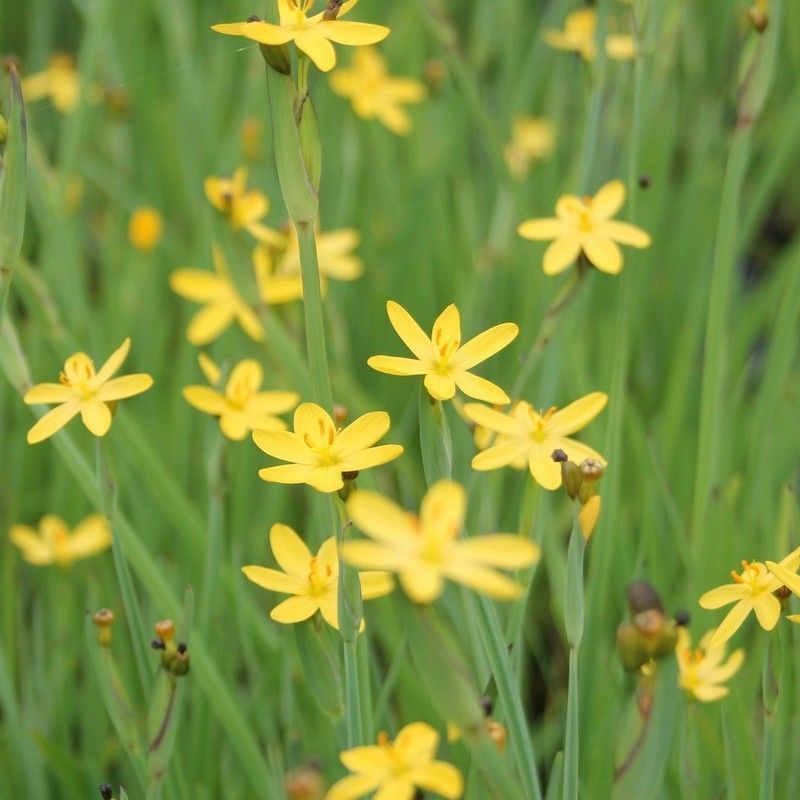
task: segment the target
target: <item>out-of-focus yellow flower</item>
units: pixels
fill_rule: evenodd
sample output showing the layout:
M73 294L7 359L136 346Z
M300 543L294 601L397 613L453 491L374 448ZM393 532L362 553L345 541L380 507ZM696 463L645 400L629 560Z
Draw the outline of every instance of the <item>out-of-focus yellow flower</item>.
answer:
M332 18L328 11L323 11L311 17L306 17L313 4L313 0L278 0L279 17L280 21L278 25L258 20L212 25L212 30L223 34L241 36L266 45L281 45L293 41L298 49L307 55L321 71L328 72L336 65L336 55L332 43L354 46L371 45L383 40L390 33L389 28L378 25L340 20L356 5L358 0L346 0Z
M239 167L232 177L216 176L208 176L204 181L204 191L209 202L216 209L226 217L233 230L245 230L261 241L277 245L280 241L279 234L259 222L269 211L269 199L258 189L247 189L247 168Z
M279 304L301 299L303 292L298 238L294 226L290 226L282 237L278 246L258 245L253 253L253 262L261 299L267 304ZM322 293L326 291L328 278L345 281L356 280L363 272L363 263L352 251L359 245L360 235L353 229L346 228L316 233L317 255Z
M451 400L454 396L457 388L470 397L492 403L506 404L510 399L501 388L487 380L472 374L469 370L507 346L517 336L519 329L515 323L501 323L477 335L461 346L460 314L454 304L449 305L434 322L431 337L427 336L407 311L396 302L387 301L387 311L392 327L416 358L377 355L369 358L367 364L382 373L401 376L424 375L424 385L430 396L439 401Z
M523 588L494 568L519 569L534 563L539 558L539 549L534 543L515 534L497 534L468 538L460 538L466 510L466 492L459 484L444 480L436 483L430 488L421 505L419 517L405 511L382 495L367 491L356 491L347 502L348 512L355 525L376 541L345 541L342 546L342 557L349 563L362 568L387 570L398 573L404 590L413 601L427 604L437 599L443 591L445 578L460 583L491 597L508 600L518 597Z
M191 405L203 412L217 416L223 434L230 439L241 441L253 430L283 430L287 427L284 421L275 415L291 410L297 404L299 397L296 393L283 391L259 391L263 378L263 369L257 360L245 359L235 366L227 382L224 394L210 387L195 385L183 388L183 396Z
M720 699L729 693L729 688L721 685L730 679L740 668L744 660L744 652L741 648L733 652L723 664L727 648L724 644L713 648L709 646L714 633L711 629L702 638L697 649L692 649L690 636L687 630L681 626L678 632L678 640L675 651L679 669L679 684L689 695L702 702L709 702Z
M343 429L338 429L328 413L316 403L302 403L294 412L294 431L255 431L252 437L259 448L275 458L292 463L260 469L259 476L266 481L289 484L305 483L322 492L336 492L344 486L343 473L353 473L388 462L403 453L402 446L393 444L373 446L389 429L390 419L386 412L373 412L365 414Z
M212 251L215 273L191 268L182 268L173 272L170 277L170 286L177 294L193 302L204 304L203 308L197 312L190 322L187 331L187 337L193 345L204 345L214 340L235 320L249 337L256 341L261 341L264 337L264 331L254 311L240 296L229 274L223 252L215 245Z
M384 731L378 735L378 745L364 746L343 751L340 755L343 765L354 774L339 780L327 793L324 800L354 800L378 789L374 797L389 800L411 800L417 788L429 792L433 792L449 800L456 800L463 795L463 776L457 768L445 762L434 760L439 742L439 735L430 725L418 721L402 728L393 742Z
M395 134L404 135L410 132L412 125L411 118L402 105L421 102L427 94L425 85L414 79L392 77L388 72L385 59L374 47L364 47L356 51L350 68L339 68L331 75L330 84L334 92L349 99L356 114L365 119L376 119Z
M12 542L21 549L23 558L33 565L40 566L55 564L61 567L69 567L73 561L91 556L108 548L111 544L111 534L106 519L100 515L91 515L78 524L73 532L62 519L54 515L47 515L40 520L38 530L26 525L14 525L10 528L9 535Z
M78 104L80 93L80 86L79 75L75 68L73 57L68 54L58 53L51 56L48 67L44 70L22 79L22 90L27 102L32 102L48 97L56 109L62 113L66 114L74 110Z
M26 404L60 404L43 415L27 433L28 444L35 444L48 438L58 431L80 412L84 425L96 436L105 436L111 424L113 405L116 401L142 393L152 386L153 380L149 374L135 374L112 378L127 357L131 342L127 337L122 345L114 352L97 372L90 357L81 351L67 358L59 378L60 383L44 383L36 385L27 391L23 399Z
M290 624L304 621L319 611L326 622L338 631L338 584L339 566L335 538L331 537L322 544L316 556L312 556L305 543L292 528L283 524L274 524L270 531L270 547L282 571L260 566L243 566L242 571L248 579L265 589L293 595L272 609L270 617L279 623ZM359 573L362 597L367 600L383 596L391 592L394 587L394 580L389 573L372 571Z
M129 220L128 233L129 240L136 249L146 252L152 249L160 242L163 231L163 218L159 211L152 207L144 206L134 210Z
M784 575L796 573L800 563L800 548L797 548L779 563L769 562L772 566L759 562L742 561L742 574L731 571L733 583L722 585L706 592L699 599L700 606L706 609L717 609L731 603L735 603L715 632L708 644L709 648L716 648L722 645L735 633L752 611L755 611L756 617L761 627L766 630L772 630L780 619L781 605L773 593L786 583L777 573L785 571Z
M470 420L498 434L497 442L472 458L472 467L477 470L491 470L506 466L522 469L527 465L534 479L543 487L550 490L558 489L562 482L561 465L552 459L552 452L559 449L565 452L569 460L578 464L585 459L596 459L605 465L604 459L593 449L568 437L588 424L607 404L607 395L601 392L592 392L560 410L552 407L542 414L536 412L530 404L520 400L506 413L475 403L466 404L463 411Z
M529 219L518 226L518 233L525 238L538 241L554 240L545 251L543 265L544 274L554 275L563 271L583 252L591 263L601 271L611 274L619 274L623 265L622 255L617 243L645 249L651 242L650 236L643 230L631 224L611 219L623 205L626 192L624 183L619 180L612 180L599 189L595 195L581 198L574 195L564 195L556 202L556 218Z
M595 10L591 8L585 8L574 11L567 15L563 31L549 30L544 32L544 38L546 42L555 48L579 53L586 61L592 61L596 56L596 38L597 18ZM607 37L605 43L606 54L610 58L618 60L625 60L634 58L636 54L635 44L631 36L612 34Z
M258 117L252 116L247 116L243 122L240 132L240 142L242 154L244 159L250 162L257 162L263 160L264 148L264 126L262 121Z
M516 180L520 180L526 176L533 161L546 158L552 153L555 140L555 134L553 126L548 120L529 116L515 118L512 125L512 138L504 151L505 160L511 174Z

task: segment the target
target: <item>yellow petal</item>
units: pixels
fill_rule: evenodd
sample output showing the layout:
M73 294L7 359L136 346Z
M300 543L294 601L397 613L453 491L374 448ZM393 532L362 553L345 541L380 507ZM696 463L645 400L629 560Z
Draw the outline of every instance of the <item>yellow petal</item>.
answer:
M487 428L492 431L518 437L522 432L520 422L516 419L508 414L477 403L468 403L464 405L464 414L472 421L483 427Z
M410 558L401 548L375 542L363 540L353 540L343 542L341 547L342 557L346 562L360 568L370 570L392 571L397 572L407 567L410 562Z
M777 564L768 560L766 563L767 568L780 580L782 584L789 588L796 595L800 596L800 578L795 571L788 569L782 564Z
M373 538L383 542L392 543L401 542L416 535L415 518L407 513L392 501L376 492L362 490L358 490L351 495L347 502L347 508L348 514L355 525L361 530Z
M139 373L112 379L101 386L98 391L97 396L102 401L107 402L114 401L134 396L148 390L153 384L153 379L149 374Z
M495 354L512 342L519 333L519 327L513 323L502 323L491 328L474 337L462 346L451 359L451 363L461 369L467 370Z
M342 488L344 484L341 474L342 468L338 465L323 467L312 467L308 468L308 474L304 482L321 492L329 493L336 491Z
M54 434L70 421L80 410L80 403L77 401L70 401L51 410L41 417L28 432L26 441L30 444L36 444L48 438Z
M219 392L206 386L186 386L182 392L185 400L191 405L202 412L218 416L224 413L228 410L228 404L225 397Z
M317 458L298 434L287 431L254 431L253 436L254 442L262 451L275 458L301 465L311 465L317 463Z
M509 600L519 597L523 593L523 588L510 579L495 570L475 564L447 564L444 571L446 576L452 580L467 586L483 594L496 599Z
M492 534L463 540L457 543L457 552L459 559L463 558L495 567L510 569L520 569L528 566L539 560L541 553L540 548L534 543L516 534Z
M508 395L497 385L485 379L466 371L452 372L452 377L457 387L466 395L475 399L494 404L506 404L510 402Z
M75 397L76 390L71 387L58 383L44 383L34 386L26 392L23 399L26 404L47 404L64 403Z
M381 41L389 35L390 29L383 26L366 23L344 21L338 20L325 20L318 23L314 29L333 42L340 44L353 46L370 45Z
M392 592L395 587L395 582L393 577L390 573L383 571L365 571L359 573L359 578L362 597L365 600L375 599L386 595Z
M611 35L606 39L605 46L606 52L609 58L617 60L627 60L635 58L636 54L636 48L634 40L631 36L623 35Z
M386 307L390 322L396 333L417 359L427 363L433 362L434 357L433 345L430 340L420 327L407 311L396 302L388 301Z
M345 767L352 772L379 776L381 780L385 774L392 771L393 762L392 757L385 747L372 745L352 748L340 753L340 758Z
M699 684L690 689L692 695L698 700L702 702L711 702L720 699L728 694L729 690L727 687L704 684Z
M295 31L293 36L296 46L307 55L322 72L328 72L335 66L336 60L335 50L329 41L314 28L312 29L307 28Z
M228 303L212 303L199 310L190 322L187 331L187 337L192 344L199 346L207 344L218 337L230 323L233 317L233 310Z
M753 604L751 598L744 598L734 605L720 624L710 642L709 647L714 648L719 647L727 641L738 629L742 624L753 608Z
M276 523L271 527L269 536L271 549L278 563L285 573L306 581L309 572L312 555L304 542L292 528L284 524Z
M628 223L611 220L602 225L602 233L620 244L643 248L649 247L651 243L651 237L645 231L638 227Z
M405 763L412 767L429 762L435 757L439 741L439 735L437 731L425 722L415 722L404 726L398 733L394 741L394 747Z
M104 436L107 432L111 425L112 417L110 410L107 405L97 398L92 399L81 403L80 410L83 423L88 428L90 432L96 436Z
M292 32L277 25L261 21L254 21L250 22L227 23L212 25L210 29L222 34L243 36L254 41L269 45L277 45L289 42L292 38Z
M765 593L753 599L753 606L756 616L761 627L768 631L773 629L777 623L780 617L781 608L780 603L776 597L770 593Z
M232 370L226 385L226 391L231 392L236 388L243 385L248 387L250 391L255 392L259 389L263 381L263 369L258 361L254 359L243 359Z
M351 453L370 447L388 431L390 426L390 418L387 412L371 412L361 416L341 431L337 435L332 451L333 456L345 460Z
M321 614L326 623L335 629L339 631L338 610L338 594L335 588L332 590L322 595L318 598L319 608ZM363 629L363 618L360 625Z
M375 110L375 116L387 129L399 136L403 136L409 133L412 128L412 121L410 115L400 106L391 104L386 100L379 108Z
M715 669L708 679L716 683L722 683L730 679L741 667L745 657L743 649L736 649L730 656L723 666Z
M565 225L564 221L558 218L543 218L539 219L532 219L522 222L517 229L519 235L527 239L537 241L543 241L555 239L570 233L571 229Z
M563 235L567 235L568 231L575 231L576 225L582 218L587 209L582 199L574 195L567 194L560 197L557 202L555 209L557 218L568 224Z
M301 579L293 575L288 575L277 570L261 566L242 566L242 571L249 580L267 590L291 594L296 594L305 591L308 587L308 579Z
M359 775L346 777L338 781L330 788L325 796L324 800L356 800L363 797L367 793L371 791L379 785L381 781L381 776Z
M327 574L332 578L338 576L339 569L336 540L333 535L323 542L318 551L317 556L317 562L319 570L323 574Z
M404 591L412 601L421 604L428 604L434 601L441 595L444 586L441 571L425 563L416 563L413 568L404 570L400 574L400 581Z
M699 599L699 604L702 608L709 609L716 609L741 600L747 595L748 591L746 587L741 584L736 583L722 585L706 592Z
M297 403L300 396L293 392L279 391L268 391L264 392L260 392L252 397L245 407L248 414L274 414L283 413L292 409Z
M426 534L432 534L443 539L454 540L459 536L466 512L466 493L463 487L457 483L446 480L439 480L428 491L422 502L420 510L420 519L421 525Z
M582 241L582 247L589 261L598 269L609 274L617 274L621 271L623 263L622 254L619 248L611 239L599 234L585 236Z
M319 608L319 602L317 598L306 595L302 596L293 596L288 598L273 608L270 613L270 617L277 622L284 624L292 624L304 621L312 616Z
M259 470L259 476L263 481L287 484L297 484L307 482L315 467L297 464L287 464L278 466L263 468Z
M390 444L369 448L343 456L339 467L340 471L348 472L366 469L386 463L400 456L403 452L403 446Z
M105 383L111 376L117 372L126 358L129 352L131 344L130 338L126 338L120 347L115 351L110 356L97 373L93 382L93 386L99 386Z
M562 480L560 464L554 461L549 453L539 451L531 455L529 459L529 468L532 475L536 482L544 488L550 490L556 490L561 484Z
M593 392L577 400L553 414L547 423L547 430L554 436L567 436L583 428L605 408L608 398L606 394L601 392Z
M208 271L193 269L179 269L172 273L169 280L170 287L174 292L188 300L199 303L205 303L217 299L224 287L222 282L218 276Z
M89 556L106 549L111 546L111 533L106 520L102 515L94 514L82 521L75 529L73 534L69 539L68 544L70 552L75 559Z
M377 355L369 358L367 362L368 366L380 372L391 375L398 376L422 375L429 371L430 367L418 360L409 358L391 356Z
M237 320L245 333L254 341L263 341L265 337L265 332L257 316L251 308L243 302L238 302L235 308L235 315Z
M593 532L600 514L601 504L601 500L600 495L593 495L582 506L579 512L579 524L584 538L588 540Z
M599 219L608 219L616 214L622 206L624 202L626 194L626 188L624 182L617 179L608 182L601 187L594 196L591 201L590 208L593 217Z
M337 429L329 414L320 406L314 403L302 403L295 409L293 420L294 431L301 437L309 436L316 441L324 432Z
M459 346L461 341L460 315L455 304L449 304L440 314L435 321L433 326L431 340L435 349L449 343L454 342Z
M550 244L544 253L543 268L544 273L550 276L558 274L563 271L575 262L581 250L581 244L580 239L576 236L566 236L557 239Z
M454 380L450 375L446 375L430 372L425 375L424 382L425 387L428 392L435 400L444 401L452 399L455 394L456 388Z
M456 800L462 796L464 787L464 782L462 774L456 767L448 763L440 761L430 761L419 765L413 770L412 777L414 783L422 789L434 792L449 800Z
M252 429L247 418L243 412L235 410L226 410L220 417L219 421L220 429L224 436L233 441L240 441L244 440ZM252 426L267 430L273 429L269 424L261 426ZM281 429L279 426L275 429Z
M50 546L35 529L25 525L14 525L10 527L9 536L11 541L22 550L23 558L30 563L39 566L54 563L54 554Z
M491 470L511 465L517 459L521 456L526 454L529 448L526 442L517 440L509 442L505 442L488 448L477 454L473 458L471 464L472 468L479 471L484 471Z

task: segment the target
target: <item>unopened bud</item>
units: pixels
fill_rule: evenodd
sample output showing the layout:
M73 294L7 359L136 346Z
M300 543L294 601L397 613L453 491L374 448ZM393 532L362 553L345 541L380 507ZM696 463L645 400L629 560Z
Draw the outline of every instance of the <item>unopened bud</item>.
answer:
M593 458L587 458L582 461L579 466L580 473L584 481L592 483L598 481L603 475L605 470L605 466L600 460Z
M285 75L290 75L291 71L291 67L288 50L286 44L274 45L270 45L260 44L259 46L263 58L268 66L280 74Z
M346 405L340 404L335 404L333 410L333 419L337 425L343 425L348 417L348 409Z
M109 647L112 640L112 626L114 622L114 614L111 609L105 608L97 611L93 616L93 623L97 626L98 630L97 643L102 647Z
M579 495L583 480L579 467L573 462L568 460L560 462L562 479L565 488L570 498L575 500Z
M177 677L185 676L189 671L190 665L188 647L182 643L178 645L177 650L170 663L169 670Z
M0 113L0 145L4 145L6 143L8 132L8 124L4 116Z
M754 5L753 7L749 8L747 14L749 21L757 33L762 33L768 28L769 19L766 11Z

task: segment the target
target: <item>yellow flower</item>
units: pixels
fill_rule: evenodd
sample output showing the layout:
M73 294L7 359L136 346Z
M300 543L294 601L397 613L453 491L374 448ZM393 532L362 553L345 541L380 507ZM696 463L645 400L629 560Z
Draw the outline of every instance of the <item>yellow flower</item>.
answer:
M45 98L49 98L57 110L65 114L74 110L78 106L80 88L79 75L75 69L73 56L67 54L59 53L51 56L48 68L23 79L22 88L26 101L31 102Z
M755 611L757 619L763 629L772 630L779 620L781 609L780 602L773 593L783 585L784 581L765 564L760 562L750 562L742 560L742 574L732 571L733 583L720 586L704 593L699 600L700 606L706 609L716 609L732 603L736 603L717 629L709 643L710 648L718 647L728 640L740 627L751 611ZM800 563L800 547L776 565L772 561L772 570L784 568L790 573L796 572Z
M548 275L556 275L571 265L582 251L593 265L602 271L611 274L619 274L623 265L622 253L616 243L642 248L648 247L651 242L650 236L643 230L631 224L611 219L624 203L626 191L622 181L614 180L607 183L592 197L580 198L574 195L564 195L556 202L556 218L532 219L522 222L518 228L518 233L525 238L538 241L554 240L544 252L543 271Z
M596 12L591 7L574 11L567 15L563 31L549 30L544 32L544 38L546 42L555 48L579 53L587 61L592 61L596 56L596 49L595 38L597 23ZM609 35L605 42L606 53L609 58L620 60L633 59L636 54L634 41L630 36L620 35Z
M224 34L241 36L266 45L281 45L293 41L298 49L307 55L322 72L330 71L336 64L336 54L331 42L352 46L371 45L383 40L390 32L388 28L378 25L345 21L340 19L356 5L357 0L348 0L341 5L336 16L332 19L326 10L311 17L306 17L314 0L278 0L279 17L280 21L278 25L257 20L213 25L212 30Z
M130 338L126 338L122 345L111 355L99 371L95 372L94 362L83 351L72 355L66 361L58 383L44 383L36 385L27 391L23 399L26 404L58 404L56 408L45 413L27 433L28 444L38 443L53 435L80 412L84 425L96 436L104 436L110 427L112 419L112 404L116 401L142 393L152 386L153 380L149 374L134 374L115 378L111 377L121 366L128 354L130 347Z
M21 549L23 557L29 563L39 566L55 564L61 567L69 567L74 560L85 558L107 549L111 544L111 534L106 519L100 515L91 515L76 526L73 532L61 518L54 515L47 515L40 520L38 531L26 525L13 525L9 532L10 540Z
M273 620L285 624L297 623L308 619L319 611L326 622L338 630L338 585L339 565L334 536L327 539L320 547L316 556L312 556L305 543L292 528L283 524L274 524L270 530L270 547L282 571L260 566L243 566L242 571L248 579L265 589L293 595L273 608L270 615ZM394 587L393 577L386 572L363 572L359 574L362 597L367 600L383 596L391 592Z
M196 385L185 387L183 391L184 399L199 410L219 417L220 427L224 435L230 439L239 441L244 439L248 432L255 430L283 430L288 426L274 415L292 410L300 398L296 393L283 391L259 391L263 378L263 369L257 360L245 359L235 366L227 382L224 394L209 387Z
M211 205L226 217L233 230L245 229L258 240L273 243L280 241L280 235L259 222L269 212L269 199L258 189L246 189L247 171L244 167L237 169L232 177L210 176L204 180L204 192Z
M529 116L518 117L513 121L511 142L507 145L504 151L505 160L511 175L517 180L521 180L527 173L532 161L548 157L552 152L554 146L555 134L552 124L547 120Z
M334 492L343 487L342 473L353 473L388 462L399 456L404 451L400 445L371 446L389 430L390 418L386 412L373 412L365 414L343 429L337 429L332 419L322 407L313 403L303 403L294 411L294 431L255 431L253 438L258 447L270 456L292 463L260 469L259 474L262 480L287 484L305 483L322 492Z
M365 47L356 51L350 69L340 68L331 75L330 84L335 93L350 99L354 112L364 119L376 119L395 134L404 135L411 131L412 124L410 116L402 105L422 101L426 95L426 86L415 79L392 77L388 72L385 59L375 48Z
M402 728L393 742L384 731L378 735L377 745L358 747L341 752L340 758L347 769L356 774L344 778L334 784L325 796L325 800L354 800L376 790L374 797L383 800L412 800L417 788L440 795L449 800L456 800L463 795L463 776L457 768L445 762L434 760L439 742L439 734L425 722L415 722Z
M767 568L795 595L800 596L800 578L796 573L796 568L792 562L786 565L785 561L778 564L771 561L766 561ZM800 623L800 614L786 615L789 620L796 623Z
M380 355L369 358L367 363L374 369L392 375L425 375L424 384L430 396L439 401L453 399L457 387L466 395L486 402L504 404L510 401L502 389L489 381L472 374L469 370L507 346L517 336L519 329L515 323L504 323L494 326L461 345L460 315L454 304L449 305L434 322L431 337L427 336L406 310L396 302L387 301L387 313L394 330L414 355L415 359Z
M499 534L461 539L460 535L466 511L466 492L459 484L444 480L436 483L431 487L422 502L419 517L407 512L378 493L357 490L347 501L347 510L355 525L376 541L347 541L343 543L342 556L347 562L359 567L397 572L404 590L412 600L418 603L431 603L442 594L445 578L460 583L492 597L508 600L518 597L523 588L494 568L519 569L534 563L540 557L537 545L515 534Z
M253 309L242 299L232 281L222 252L218 247L213 246L213 258L216 275L207 271L189 268L177 269L170 277L170 286L175 293L191 301L206 304L192 319L187 330L188 340L195 345L204 345L214 340L229 326L232 321L236 320L248 336L258 342L264 339L264 331Z
M152 249L160 242L163 230L163 218L157 209L145 206L135 209L129 220L128 233L129 240L136 249L147 252Z
M679 669L679 685L690 695L701 702L709 702L720 699L729 693L728 687L720 685L730 679L740 668L744 660L744 651L740 649L734 651L723 664L726 652L726 646L709 647L714 631L710 630L702 638L697 649L691 649L691 639L687 630L681 626L678 632L678 640L675 651Z
M527 465L534 479L543 487L550 490L558 489L562 481L560 464L551 458L554 449L562 449L570 460L577 464L588 458L597 459L605 466L605 460L593 449L568 437L588 424L607 404L607 395L601 392L593 392L575 401L561 410L552 407L542 414L536 412L530 404L519 400L507 414L473 402L464 406L464 412L470 420L500 435L494 445L477 454L472 460L472 467L477 470L490 470L506 466L522 469Z
M253 252L253 261L261 299L268 304L277 304L289 302L302 298L303 292L298 236L293 225L282 236L277 247L268 247L260 243ZM356 230L347 228L316 233L316 241L321 287L324 295L327 287L327 278L348 281L357 279L363 271L362 261L351 252L359 245L360 236Z

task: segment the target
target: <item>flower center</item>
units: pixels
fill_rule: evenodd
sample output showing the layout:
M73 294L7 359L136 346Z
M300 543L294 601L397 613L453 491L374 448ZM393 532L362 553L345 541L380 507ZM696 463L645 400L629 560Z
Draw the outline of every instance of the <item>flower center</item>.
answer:
M440 329L434 333L433 344L437 354L436 371L441 374L445 374L449 369L449 362L452 355L460 347L460 339L448 336Z
M304 434L303 439L307 447L317 454L320 466L329 466L335 464L337 460L332 453L332 448L336 438L337 432L335 428L324 420L320 419L318 422L318 430L313 432L308 432Z
M543 442L549 435L548 428L550 419L557 409L554 405L542 414L537 413L530 405L528 409L529 416L532 423L531 438L537 442Z
M91 399L96 393L96 389L90 386L96 374L92 360L82 352L71 357L66 361L64 371L60 373L59 380L61 384L77 390L83 400Z
M382 730L378 735L377 744L384 749L390 761L392 771L394 776L398 777L404 774L408 771L408 766L393 745L386 732Z
M579 211L577 223L579 230L583 233L590 233L594 230L595 225L591 211L592 198L587 196L582 199L583 208Z
M758 594L762 593L766 590L769 579L769 573L766 566L760 562L749 562L742 559L742 573L740 574L735 571L731 571L731 576L734 582L747 585L750 590L753 594Z
M317 557L313 557L310 562L308 579L310 594L314 596L319 596L325 592L333 576L333 572L329 564L322 573L319 566Z
M229 403L237 409L242 410L255 393L257 387L250 376L242 376L234 383L228 385L226 394Z

